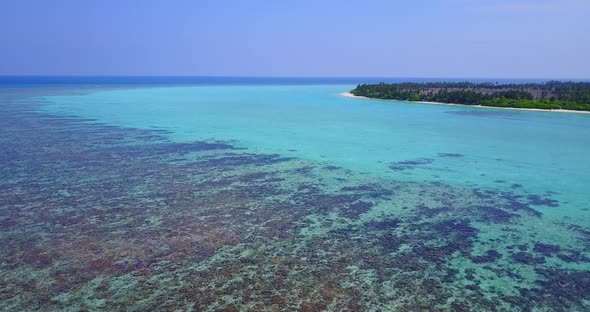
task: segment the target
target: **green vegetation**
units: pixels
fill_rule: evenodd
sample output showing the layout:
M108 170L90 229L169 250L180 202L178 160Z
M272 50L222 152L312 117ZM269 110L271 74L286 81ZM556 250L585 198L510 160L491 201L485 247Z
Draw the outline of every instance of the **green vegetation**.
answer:
M569 82L552 81L544 83L504 84L492 83L448 82L414 83L392 83L366 84L358 85L350 94L372 98L411 101L423 101L499 107L579 110L590 111L590 82Z

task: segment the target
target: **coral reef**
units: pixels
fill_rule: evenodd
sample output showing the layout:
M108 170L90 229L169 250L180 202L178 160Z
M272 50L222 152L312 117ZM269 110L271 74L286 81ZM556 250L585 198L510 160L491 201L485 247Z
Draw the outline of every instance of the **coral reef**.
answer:
M35 111L37 103L17 101L5 94L0 107L0 257L0 309L7 311L43 310L216 311L377 311L382 310L477 311L540 310L565 311L590 309L590 255L587 244L589 229L575 224L548 224L536 207L563 206L548 194L536 195L504 190L452 186L441 183L409 182L370 179L338 167L280 155L256 153L236 147L227 142L207 141L178 143L168 140L166 132L110 126L75 117L46 115ZM406 170L433 162L428 158L391 164L393 170ZM568 237L558 242L548 239L545 232L548 227ZM458 158L458 154L440 153L439 157Z

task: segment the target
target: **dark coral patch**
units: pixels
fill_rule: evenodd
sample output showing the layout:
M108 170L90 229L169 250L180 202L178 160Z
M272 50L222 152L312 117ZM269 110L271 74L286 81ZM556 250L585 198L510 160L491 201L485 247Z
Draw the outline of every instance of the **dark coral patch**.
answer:
M302 175L310 175L314 168L310 166L304 166L306 167L302 167L294 169L292 171L297 174Z
M513 218L517 216L517 215L505 211L501 209L489 206L482 206L484 207L480 207L480 208L483 213L482 219L487 222L496 223L506 223L510 222Z
M433 163L434 161L433 159L427 158L419 158L419 159L404 161L398 162L394 162L390 164L389 168L396 171L401 171L415 169L416 167L428 165Z
M398 219L386 219L382 220L373 220L365 223L364 225L367 227L378 230L383 231L389 231L394 229L397 228L401 221Z
M199 164L203 166L210 167L242 166L251 165L257 166L261 166L273 164L287 161L295 159L291 157L283 157L277 154L265 155L245 153L246 154L232 154L220 157L212 157L206 160L200 161Z
M433 229L440 233L454 234L463 237L470 237L475 235L479 232L476 228L472 227L468 221L464 220L446 220L434 224Z
M527 198L528 199L530 204L539 206L558 207L559 205L559 201L548 198L543 198L538 195L528 195Z
M317 193L313 192L313 189L303 189L303 192L299 192L293 195L293 199L298 203L296 205L314 212L323 214L332 211L339 211L345 215L350 214L350 216L358 216L358 212L363 213L360 211L367 211L373 205L369 203L362 203L351 207L351 205L360 199L361 195L349 195L341 194L337 195Z
M590 271L578 271L558 269L550 268L552 269L535 269L536 273L543 277L535 283L538 286L530 289L520 289L521 299L531 307L551 307L551 311L571 311L573 306L579 307L583 306L583 308L574 310L584 311L589 308L587 300L590 300Z
M590 241L590 230L584 227L574 224L570 224L569 223L568 228L574 231L583 236L586 240Z
M540 212L532 208L527 204L522 202L523 195L519 195L509 192L498 192L487 189L479 189L477 188L473 190L474 195L483 201L491 204L493 203L497 205L502 208L517 212L520 211L524 212L533 216L540 217L543 215ZM497 198L503 199L503 202L498 203L497 200L492 200Z
M353 203L352 203L340 209L340 215L351 219L355 219L357 218L362 214L370 210L373 206L373 204L368 202L362 201L358 201Z
M554 254L560 252L561 250L560 246L555 245L545 244L537 242L532 249L536 252L541 253L547 256L548 255Z
M440 261L455 252L458 251L464 254L469 254L473 244L473 239L478 235L478 230L470 225L470 222L466 220L454 220L451 219L447 220L441 221L430 225L431 237L432 239L441 238L445 238L445 245L437 247L429 246L421 246L415 250L418 254L420 250L424 251L423 255L427 255L430 260Z
M442 214L452 211L452 209L448 207L443 207L431 208L427 206L424 204L419 204L416 208L420 215L431 218L439 215Z
M516 201L510 201L506 207L511 210L516 211L523 211L529 214L530 215L537 217L541 217L542 213L532 208L526 204Z
M488 250L485 255L477 256L471 256L470 259L475 263L487 263L494 262L502 257L502 254L498 252L495 250Z
M393 190L384 187L377 184L363 184L365 185L352 186L348 186L341 188L341 191L348 192L354 192L358 194L374 198L386 198L394 194Z
M558 258L565 262L574 263L579 263L581 262L590 263L590 257L584 256L581 252L573 250L568 250L568 251L561 253L557 254Z
M456 153L438 153L438 157L445 158L460 158L464 157L464 155Z
M398 250L400 246L404 241L404 239L398 236L394 235L390 233L387 233L383 235L379 241L382 248L387 252L393 252Z
M545 263L545 258L543 257L536 257L533 255L529 253L525 252L519 252L512 255L512 259L519 263L523 264L532 265L536 265Z

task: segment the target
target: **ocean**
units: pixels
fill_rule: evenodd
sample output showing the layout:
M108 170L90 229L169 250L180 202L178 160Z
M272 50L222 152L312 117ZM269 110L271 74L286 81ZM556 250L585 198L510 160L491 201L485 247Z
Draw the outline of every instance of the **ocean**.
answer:
M358 99L341 96L359 83L434 80L430 79L340 78L123 77L4 77L0 79L0 242L2 299L3 310L117 310L272 311L276 310L331 311L499 310L581 311L590 309L590 194L590 114L524 111Z

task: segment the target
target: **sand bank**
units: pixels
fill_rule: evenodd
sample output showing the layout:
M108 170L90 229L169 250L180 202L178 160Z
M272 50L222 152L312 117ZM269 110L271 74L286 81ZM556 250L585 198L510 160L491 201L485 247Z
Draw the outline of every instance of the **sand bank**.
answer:
M468 107L482 108L489 109L499 109L514 110L531 111L548 112L569 113L586 114L590 114L590 111L582 111L559 109L548 109L526 108L499 107L476 105L459 104L447 103L436 102L418 101L406 101L396 100L382 99L370 98L363 96L357 96L347 92L339 94L346 97L362 99L375 100L383 101L404 102L424 104L435 105L459 106Z

